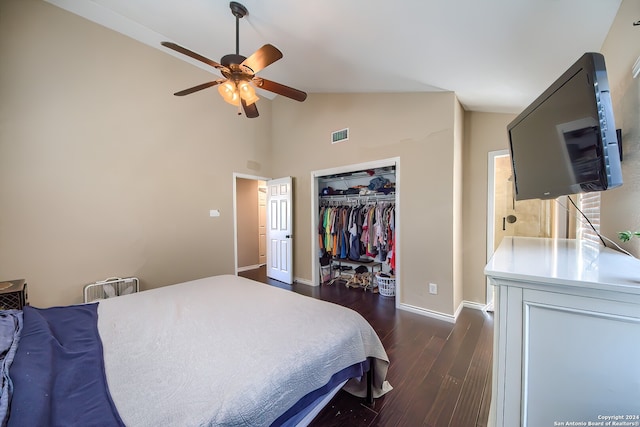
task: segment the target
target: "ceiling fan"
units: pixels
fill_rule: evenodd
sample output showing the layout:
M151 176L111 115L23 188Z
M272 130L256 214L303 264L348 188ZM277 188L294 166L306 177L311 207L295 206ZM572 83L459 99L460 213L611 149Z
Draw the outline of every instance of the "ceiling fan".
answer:
M259 116L255 103L259 98L256 94L253 86L302 102L308 97L305 92L256 76L258 72L283 57L282 52L269 43L261 47L248 58L239 54L239 19L247 15L248 11L242 4L232 1L229 6L236 19L236 53L223 56L218 63L174 43L164 41L160 43L166 47L209 65L219 70L224 78L202 84L174 93L175 96L184 96L217 85L220 94L226 102L238 107L238 114L241 114L241 107L247 118L254 118Z

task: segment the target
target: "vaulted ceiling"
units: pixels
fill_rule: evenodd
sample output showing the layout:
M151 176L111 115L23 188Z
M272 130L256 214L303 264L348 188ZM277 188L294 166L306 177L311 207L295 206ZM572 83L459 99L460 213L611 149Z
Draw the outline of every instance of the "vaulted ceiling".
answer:
M312 93L455 91L465 110L518 113L586 51L599 51L622 0L321 0L240 0L250 13L240 20L240 54L248 56L264 44L274 44L285 56L260 72L259 76ZM226 0L45 0L51 3L210 71L220 77L218 70L160 46L160 41L171 41L218 62L222 56L236 51L235 19ZM201 83L177 81L173 91Z

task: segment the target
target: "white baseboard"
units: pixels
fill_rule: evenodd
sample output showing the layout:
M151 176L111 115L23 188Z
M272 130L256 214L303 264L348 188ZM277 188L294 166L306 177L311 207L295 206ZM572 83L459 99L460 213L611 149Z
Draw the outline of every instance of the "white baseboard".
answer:
M411 312L425 316L437 319L446 321L450 323L455 323L455 317L451 315L446 314L431 310L426 309L419 307L413 306L408 304L400 303L398 308Z
M463 307L464 307L477 310L486 312L489 311L494 311L488 306L490 305L478 303L476 302L463 300L461 304L459 305L455 315L456 320L458 316Z
M300 278L298 277L294 277L294 282L304 284L310 286L315 286L313 282L313 281L305 279Z
M464 300L462 303L463 306L469 308L484 311L486 310L487 306L486 304L478 303L479 302L468 301Z
M237 271L240 272L242 272L256 269L260 268L263 264L256 264L258 265L253 265L241 267L238 267Z
M463 301L458 307L454 315L451 315L406 304L402 303L399 304L398 308L418 314L440 320L443 320L454 324L456 320L461 311L464 307L482 311L486 311L487 306L486 305L470 301Z

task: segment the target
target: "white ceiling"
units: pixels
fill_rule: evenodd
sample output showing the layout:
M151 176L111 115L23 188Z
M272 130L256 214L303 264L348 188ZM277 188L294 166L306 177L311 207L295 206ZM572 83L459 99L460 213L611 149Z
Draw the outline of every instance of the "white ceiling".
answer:
M584 52L600 50L622 0L262 0L240 0L250 13L240 20L240 54L248 56L264 44L273 44L285 54L283 58L260 72L259 76L311 93L454 91L465 109L475 111L519 113ZM51 3L201 67L220 77L218 71L161 46L160 41L172 41L218 62L223 55L235 52L235 19L226 0L45 0ZM178 81L167 90L178 91L202 82Z

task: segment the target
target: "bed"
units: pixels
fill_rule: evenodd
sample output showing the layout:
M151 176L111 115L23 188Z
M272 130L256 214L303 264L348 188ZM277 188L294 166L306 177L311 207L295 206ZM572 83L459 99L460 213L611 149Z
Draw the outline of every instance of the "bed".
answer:
M9 390L3 393L1 401L11 396L8 408L8 426L28 425L233 426L306 425L339 388L360 396L379 397L391 389L386 379L388 357L375 331L361 315L347 308L232 275L224 275L201 279L88 304L44 309L25 307L13 324L22 323L18 344L9 368Z

